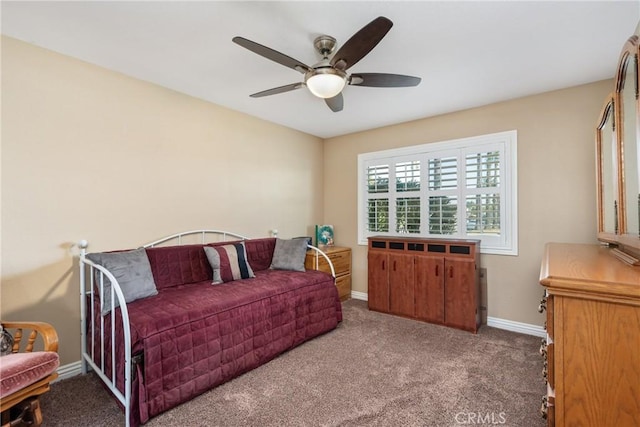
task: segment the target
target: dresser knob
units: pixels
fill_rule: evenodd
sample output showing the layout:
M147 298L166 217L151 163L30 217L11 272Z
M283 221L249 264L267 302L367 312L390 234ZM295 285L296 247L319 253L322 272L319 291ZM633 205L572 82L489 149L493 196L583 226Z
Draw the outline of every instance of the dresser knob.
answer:
M546 358L547 350L547 344L546 339L542 338L541 343L539 350L540 355Z
M548 399L547 395L546 395L542 397L542 404L540 409L541 415L543 419L547 419L548 411Z
M546 309L546 297L543 297L543 300L542 298L538 307L538 311L539 313L543 313Z

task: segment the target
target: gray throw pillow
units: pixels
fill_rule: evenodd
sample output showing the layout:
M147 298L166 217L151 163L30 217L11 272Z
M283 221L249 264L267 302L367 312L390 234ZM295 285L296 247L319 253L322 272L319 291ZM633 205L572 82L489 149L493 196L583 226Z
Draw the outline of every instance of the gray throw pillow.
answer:
M112 273L118 282L122 290L126 302L130 302L158 294L147 255L144 248L140 248L132 251L108 253L96 253L88 254L87 258L95 263L104 267ZM105 315L111 310L111 283L105 276L104 285L104 299L103 303L102 314ZM118 301L115 301L115 307L119 306Z
M273 269L299 271L305 271L305 260L307 248L307 242L306 238L298 238L290 240L278 239L277 238L270 268Z

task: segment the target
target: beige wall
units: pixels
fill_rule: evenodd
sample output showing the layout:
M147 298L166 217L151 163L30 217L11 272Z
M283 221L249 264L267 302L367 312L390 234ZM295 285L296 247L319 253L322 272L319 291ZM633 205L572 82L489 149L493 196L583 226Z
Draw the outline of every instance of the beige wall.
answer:
M366 247L357 245L356 198L357 155L361 153L515 129L518 133L519 223L519 257L484 255L481 260L488 273L488 316L533 324L543 324L536 308L542 291L536 279L545 241L595 242L595 192L593 128L605 95L613 88L610 80L446 115L330 139L323 144L320 139L235 112L5 37L2 41L2 122L1 317L9 319L33 319L51 322L60 332L62 364L79 360L78 282L72 243L86 237L93 251L132 247L172 232L205 227L216 227L262 237L276 226L283 238L310 233L315 223L332 223L336 228L337 244L353 247L353 290L366 293Z
M5 319L30 319L50 322L59 330L62 365L79 360L79 293L73 243L86 238L92 251L133 247L171 233L197 228L220 228L252 236L265 236L276 226L283 238L308 234L322 219L322 140L113 72L15 40L2 37L2 182L1 253L2 274L0 314Z
M539 270L544 244L550 241L595 243L596 223L594 126L605 97L613 88L612 80L595 83L440 116L329 139L325 143L325 207L324 222L334 224L337 244L353 247L353 291L367 292L367 269L366 246L357 246L357 155L361 153L486 134L514 129L518 131L519 256L482 255L482 266L488 270L488 316L542 326L543 318L536 311L543 289L538 284Z

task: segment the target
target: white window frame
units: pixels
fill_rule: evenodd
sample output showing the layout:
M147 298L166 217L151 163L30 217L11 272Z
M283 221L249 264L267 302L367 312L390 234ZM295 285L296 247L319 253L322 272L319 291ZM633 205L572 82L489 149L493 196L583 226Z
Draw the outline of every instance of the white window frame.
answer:
M441 238L476 239L481 240L480 253L518 256L517 161L517 130L502 132L466 138L424 144L413 146L367 153L358 154L358 245L368 245L367 238L375 235ZM445 235L428 233L427 203L430 195L434 195L434 191L427 191L428 179L425 167L422 166L420 182L421 212L421 233L399 234L395 232L396 217L395 206L396 201L395 190L395 163L401 161L420 160L422 165L429 159L456 156L458 160L458 181L464 181L464 167L466 154L483 151L500 151L500 208L501 230L500 236L466 234L466 221L465 196L474 192L486 193L486 189L467 189L465 185L458 185L457 191L458 205L457 215L458 233ZM367 232L368 219L367 200L367 168L371 166L389 164L389 232ZM412 196L411 191L405 196ZM441 190L447 193L451 190Z

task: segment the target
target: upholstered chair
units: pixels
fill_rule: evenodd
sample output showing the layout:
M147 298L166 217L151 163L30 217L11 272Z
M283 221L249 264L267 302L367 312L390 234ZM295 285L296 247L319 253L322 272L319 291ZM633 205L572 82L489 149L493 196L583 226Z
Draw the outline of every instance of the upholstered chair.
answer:
M58 375L56 371L59 365L58 344L58 337L56 331L51 325L41 322L21 322L1 321L2 329L0 339L0 349L4 351L0 357L0 391L1 427L28 426L40 426L42 422L42 414L40 408L39 396L50 390L50 384Z

